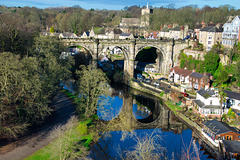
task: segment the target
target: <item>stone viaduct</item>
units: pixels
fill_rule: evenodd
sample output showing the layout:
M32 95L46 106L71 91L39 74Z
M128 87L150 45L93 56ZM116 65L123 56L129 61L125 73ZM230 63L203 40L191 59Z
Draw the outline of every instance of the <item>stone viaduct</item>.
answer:
M124 55L124 70L125 80L126 80L133 77L134 75L134 67L135 59L140 50L141 50L146 47L153 47L157 49L157 53L158 57L156 61L156 68L158 73L167 74L168 74L169 70L174 66L174 64L178 62L178 58L177 58L181 50L188 46L188 44L186 43L176 41L172 40L167 41L165 40L157 40L139 39L127 40L129 39L124 40L120 39L94 39L68 38L66 39L61 39L61 40L65 45L69 47L74 46L80 46L82 47L90 53L92 57L92 63L97 64L98 57L104 48L113 47L117 47L121 49L123 51Z

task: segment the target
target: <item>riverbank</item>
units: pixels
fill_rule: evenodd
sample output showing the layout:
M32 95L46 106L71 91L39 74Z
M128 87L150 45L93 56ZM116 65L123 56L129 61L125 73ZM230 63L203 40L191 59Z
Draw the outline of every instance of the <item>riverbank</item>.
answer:
M89 146L93 139L91 134L89 134L89 130L95 126L93 124L94 118L88 118L80 121L75 117L73 117L64 125L56 127L50 134L53 137L51 142L37 151L31 155L25 158L25 160L47 159L65 159L64 157L68 158L70 157L75 158L82 155L87 155L88 149L89 151L90 146ZM66 90L61 91L75 104L79 103L79 98L68 91Z
M211 139L210 141L208 136L204 135L203 130L202 132L202 127L188 117L183 114L182 107L176 105L170 100L165 96L166 97L161 96L164 95L159 93L165 92L159 89L144 83L132 81L129 82L130 87L131 87L149 94L151 94L155 96L165 100L164 104L172 111L174 112L175 116L179 119L185 124L192 129L192 130L198 137L200 139L213 149L216 154L216 157L214 158L220 157L218 150L218 145L213 141Z
M55 108L55 110L52 116L48 119L48 123L45 123L37 128L28 135L25 136L14 142L0 148L1 153L0 156L0 160L21 160L37 151L43 147L47 145L52 141L54 140L50 135L51 130L56 127L60 125L66 124L66 123L75 112L74 105L71 100L64 95L64 94L60 93L56 98L56 102L53 104L53 108Z

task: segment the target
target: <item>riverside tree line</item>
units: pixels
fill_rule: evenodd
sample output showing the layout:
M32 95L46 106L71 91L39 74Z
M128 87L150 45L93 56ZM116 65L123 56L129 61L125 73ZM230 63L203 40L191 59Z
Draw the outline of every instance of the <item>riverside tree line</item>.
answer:
M25 7L13 7L9 8L2 6L0 8L0 90L0 138L15 138L19 135L24 133L31 125L35 125L42 121L49 115L53 109L50 105L61 88L58 84L72 77L72 67L74 63L71 57L64 59L60 59L59 55L64 49L60 41L54 37L47 37L39 36L39 32L45 31L47 26L49 27L53 26L57 32L74 32L79 35L84 31L91 29L92 26L113 26L118 25L122 17L132 17L139 18L141 9L139 6L126 7L120 11L96 10L85 10L78 6L67 8L63 8L41 9ZM150 29L158 29L164 24L170 23L189 24L190 26L202 21L206 22L211 21L214 15L218 16L224 24L228 15L238 15L240 11L227 6L223 6L218 8L204 7L202 10L192 6L176 9L172 6L165 8L155 8L153 15L151 15ZM85 117L90 117L96 114L98 96L107 92L105 85L108 81L105 75L90 67L82 67L76 74L79 81L77 89L81 94L80 102L77 106L78 113L84 113ZM119 117L125 130L132 130L129 120L124 117ZM119 124L113 121L108 125L112 127L119 127ZM189 15L196 17L192 20ZM98 133L105 133L102 130Z

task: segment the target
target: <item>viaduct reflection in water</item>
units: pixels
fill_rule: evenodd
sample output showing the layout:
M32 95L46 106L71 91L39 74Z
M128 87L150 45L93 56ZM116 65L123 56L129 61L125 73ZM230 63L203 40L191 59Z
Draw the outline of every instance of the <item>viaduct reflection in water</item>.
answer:
M113 89L112 96L105 97L101 102L101 107L98 108L98 117L104 121L109 121L109 123L114 124L115 127L111 126L111 130L127 130L148 129L161 128L162 130L169 131L175 131L175 133L181 133L183 129L188 128L180 122L175 116L173 112L169 110L166 106L163 105L163 101L157 97L129 88L125 88L120 90L116 89Z
M147 141L152 138L157 137L154 141L155 148L154 152L157 152L157 155L160 155L160 159L168 158L169 159L184 159L185 154L188 152L193 153L191 158L194 159L200 157L199 159L203 160L207 159L208 155L203 155L203 151L199 151L200 147L192 138L192 131L185 125L176 118L173 112L163 105L163 101L157 97L129 88L114 89L112 93L112 97L107 97L101 102L107 104L99 108L98 113L99 117L103 119L99 125L104 130L101 130L101 137L98 142L91 147L92 158L95 159L112 159L128 159L128 154L135 151L139 141L145 140ZM188 150L186 150L190 146L196 147Z

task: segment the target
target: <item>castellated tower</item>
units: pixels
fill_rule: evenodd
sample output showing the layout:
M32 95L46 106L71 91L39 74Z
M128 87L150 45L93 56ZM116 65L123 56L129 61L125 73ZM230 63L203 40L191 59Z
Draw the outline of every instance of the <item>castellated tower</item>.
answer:
M153 11L152 9L149 9L148 3L147 1L147 6L144 10L144 7L141 12L141 27L148 27L149 26L150 14L154 12Z

